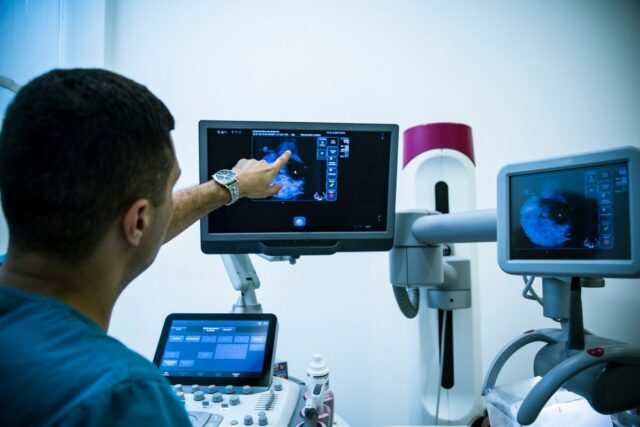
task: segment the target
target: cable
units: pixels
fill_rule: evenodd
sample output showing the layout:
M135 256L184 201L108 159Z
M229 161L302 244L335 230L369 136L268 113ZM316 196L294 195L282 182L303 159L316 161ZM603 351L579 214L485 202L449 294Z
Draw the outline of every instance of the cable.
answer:
M407 288L403 286L399 286L393 285L393 292L399 308L405 317L410 318L414 318L418 314L420 299L420 292L418 287L412 288Z
M16 93L20 90L21 86L13 80L5 76L1 75L0 76L0 88L4 88L14 93Z
M440 351L439 367L440 371L439 380L437 386L438 386L436 406L435 421L435 426L439 425L439 417L440 397L440 393L442 388L442 384L444 367L444 359L445 337L447 321L448 313L450 311L444 310L442 318L442 327L440 345L441 346Z
M532 286L534 281L536 277L534 276L525 276L521 276L525 284L525 286L523 290L522 295L525 299L533 300L537 301L540 305L543 305L543 299L540 297L538 295Z

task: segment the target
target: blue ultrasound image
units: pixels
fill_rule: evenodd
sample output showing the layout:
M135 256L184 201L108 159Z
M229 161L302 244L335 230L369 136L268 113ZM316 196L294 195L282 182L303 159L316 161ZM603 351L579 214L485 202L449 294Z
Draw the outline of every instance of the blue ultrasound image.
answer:
M314 195L324 190L325 180L325 163L316 160L316 138L302 137L291 137L276 136L272 137L253 137L253 150L254 158L272 163L287 150L292 152L291 158L276 177L273 183L282 185L282 189L275 195L265 200L270 201L313 201L318 199Z
M595 200L585 197L582 175L574 177L566 175L560 179L547 177L529 178L525 181L514 180L512 190L516 190L512 194L512 232L519 248L558 249L596 249L599 243L598 216L598 207Z
M530 194L520 209L520 223L526 235L535 245L546 248L552 248L557 247L571 240L572 224L572 219L575 213L573 208L568 203L566 198L556 190L543 190L542 192Z

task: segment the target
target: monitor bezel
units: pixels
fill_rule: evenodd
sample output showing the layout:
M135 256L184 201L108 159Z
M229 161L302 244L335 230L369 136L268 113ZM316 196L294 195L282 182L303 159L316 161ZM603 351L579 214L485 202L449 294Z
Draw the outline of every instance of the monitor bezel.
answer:
M635 147L629 146L615 149L509 165L502 168L498 175L497 243L498 255L498 262L502 270L510 274L543 276L544 277L565 277L569 276L590 277L640 277L640 239L634 238L640 231L640 180L640 151ZM511 259L510 218L510 180L512 176L558 171L576 168L596 166L615 162L627 162L629 171L630 255L629 259L599 259L578 260L567 259L549 260Z
M267 388L271 387L277 342L278 324L277 317L270 313L253 313L249 314L239 313L172 313L166 317L153 360L154 365L162 371L160 365L173 320L189 320L200 321L204 320L223 321L269 321L266 345L262 371L259 377L249 378L245 377L239 378L228 378L197 376L180 376L162 375L172 384L189 384L225 386L227 385L240 386L248 385L255 388Z
M260 253L277 256L326 255L338 252L361 251L389 251L393 244L395 220L396 186L398 162L398 149L399 127L394 124L371 124L307 122L231 121L201 120L199 124L199 137L200 183L209 182L207 163L208 155L207 130L211 128L240 129L257 129L276 130L280 129L361 131L390 132L389 180L388 185L386 231L311 232L230 233L209 233L209 215L204 216L200 222L201 249L204 254ZM291 245L282 245L290 241Z

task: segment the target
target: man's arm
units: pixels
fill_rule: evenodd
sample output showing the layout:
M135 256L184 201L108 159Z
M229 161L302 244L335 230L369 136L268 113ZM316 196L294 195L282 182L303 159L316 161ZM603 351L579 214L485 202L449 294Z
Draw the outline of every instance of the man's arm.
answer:
M165 238L165 243L172 239L206 214L225 205L229 201L230 196L227 190L213 181L210 181L203 184L175 192L173 195L173 201L174 207L173 216L168 228Z
M168 228L165 239L165 243L172 239L206 214L225 205L230 199L230 195L226 189L213 181L205 183L183 190L174 193L173 198L174 209L173 216ZM280 170L289 160L291 154L288 150L274 162L270 164L264 161L241 159L233 169L237 175L240 197L263 198L276 194L281 189L281 185L271 185L274 179Z

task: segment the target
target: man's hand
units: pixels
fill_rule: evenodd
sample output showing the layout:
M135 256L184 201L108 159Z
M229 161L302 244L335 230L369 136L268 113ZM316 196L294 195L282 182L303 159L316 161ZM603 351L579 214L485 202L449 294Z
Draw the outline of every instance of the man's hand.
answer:
M291 152L288 150L278 158L275 162L270 164L263 160L258 161L254 159L249 160L245 159L241 159L232 169L236 173L239 189L240 197L257 198L262 198L272 196L279 192L282 187L280 184L272 185L273 181L281 169L287 162L291 156Z

